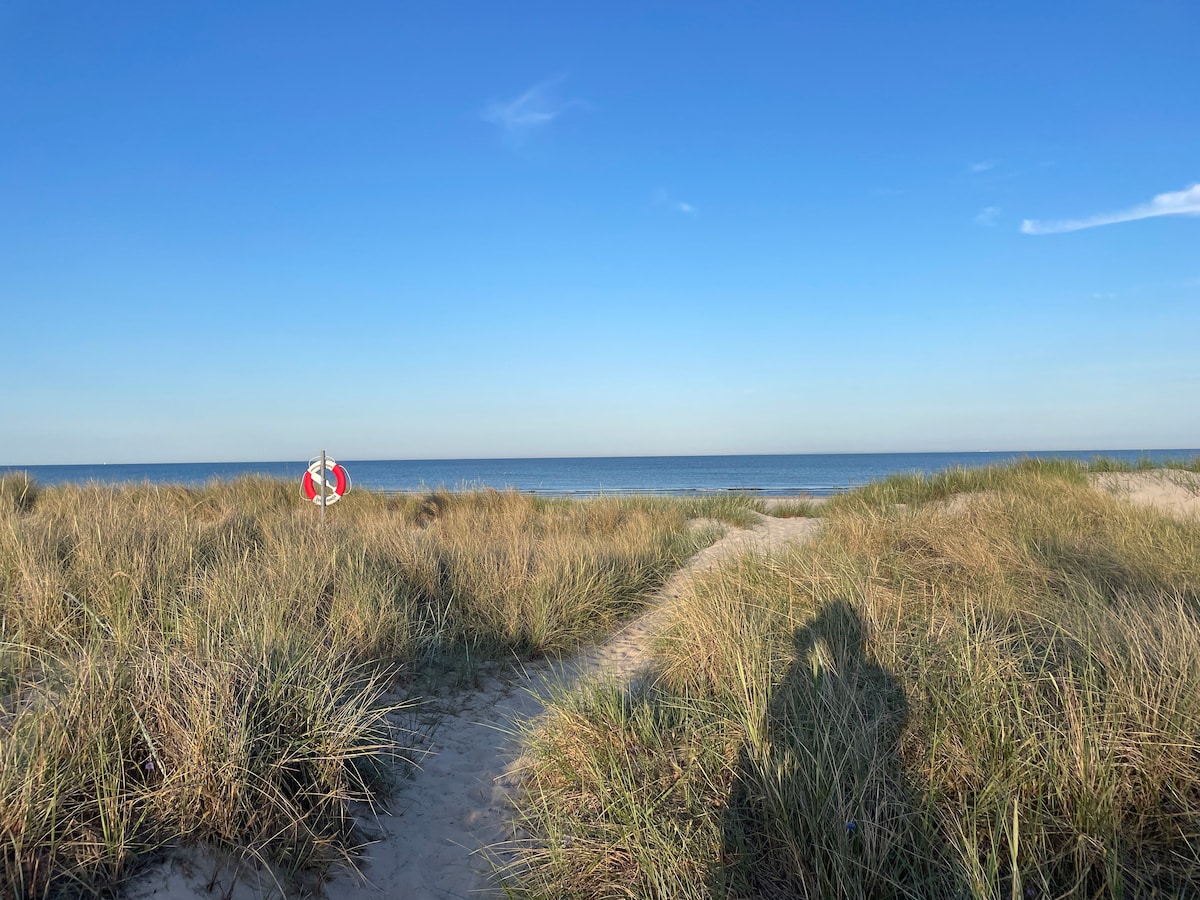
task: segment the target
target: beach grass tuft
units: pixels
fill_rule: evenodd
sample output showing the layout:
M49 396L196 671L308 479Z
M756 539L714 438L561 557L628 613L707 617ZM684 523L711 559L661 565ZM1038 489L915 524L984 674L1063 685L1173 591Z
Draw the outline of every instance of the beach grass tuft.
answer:
M769 554L751 553L697 578L681 595L658 646L654 668L635 690L604 686L559 698L529 733L529 789L521 804L521 824L531 837L508 872L514 896L1035 898L1190 896L1200 878L1200 522L1173 519L1088 487L1081 467L1027 462L1005 469L896 480L835 503L816 542Z
M32 510L36 503L40 488L36 481L25 471L14 471L0 475L0 509L9 509L21 513L26 513Z
M779 518L808 518L822 516L823 504L808 497L788 500L778 500L766 507L765 514Z
M256 477L208 487L68 485L39 489L21 475L7 475L0 487L0 880L19 898L109 890L157 848L201 841L247 861L266 862L283 877L350 860L357 841L351 809L386 792L391 760L407 755L411 737L397 724L418 693L466 682L480 660L559 654L613 627L712 533L692 531L683 503L618 497L576 503L487 490L393 497L357 490L328 511L325 527L291 484ZM728 503L707 513L737 517L737 503Z

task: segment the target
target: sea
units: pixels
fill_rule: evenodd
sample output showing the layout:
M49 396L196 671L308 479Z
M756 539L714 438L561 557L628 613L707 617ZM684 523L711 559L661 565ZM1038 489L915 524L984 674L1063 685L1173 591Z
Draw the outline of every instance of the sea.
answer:
M932 473L952 467L970 467L1004 464L1027 458L1090 459L1105 457L1136 463L1141 460L1159 462L1200 457L1200 449L890 453L484 459L418 460L338 460L350 475L352 487L390 493L419 492L437 488L459 489L492 488L555 496L590 496L633 493L681 495L745 492L763 496L829 496L898 473ZM287 461L30 466L0 466L0 471L28 471L40 484L149 482L194 485L228 481L248 474L300 480L309 465L309 460Z

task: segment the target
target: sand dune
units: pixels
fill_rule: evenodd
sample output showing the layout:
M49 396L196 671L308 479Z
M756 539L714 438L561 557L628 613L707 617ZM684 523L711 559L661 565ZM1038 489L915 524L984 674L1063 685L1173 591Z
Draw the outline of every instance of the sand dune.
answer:
M362 829L372 841L357 862L360 871L339 870L322 888L330 898L430 898L434 900L501 897L484 848L513 838L510 822L511 798L520 785L519 747L512 735L513 725L540 715L549 686L558 681L605 677L629 678L648 663L650 642L670 604L693 576L746 549L772 549L790 541L810 539L819 527L819 520L760 517L752 529L729 529L722 538L695 555L658 593L650 609L603 642L559 663L544 662L491 677L477 690L453 698L453 705L443 711L419 770L399 790L388 811L362 817ZM135 879L126 892L133 900L210 900L214 896L243 900L279 896L280 887L268 872L249 869L208 850L194 848L174 854ZM288 896L320 888L310 885L284 885Z
M752 529L729 529L722 538L695 555L656 595L650 609L601 644L585 648L569 660L510 669L485 680L479 688L442 702L436 731L426 744L420 769L402 785L386 811L361 816L362 829L372 842L357 861L358 872L346 866L323 885L283 885L288 895L324 890L327 896L339 898L490 898L503 896L491 875L488 848L513 838L510 817L512 797L520 784L519 747L513 733L517 725L540 715L550 684L602 677L630 678L648 664L651 639L675 599L693 576L746 549L771 549L790 541L810 539L820 520L759 517ZM194 848L179 852L141 875L129 886L128 896L136 899L197 900L218 896L236 900L250 900L279 895L280 887L268 872L239 865L209 850ZM1200 474L1158 470L1132 473L1106 473L1090 476L1093 487L1176 516L1200 516ZM960 507L965 496L946 503L951 510Z
M1200 474L1181 470L1152 470L1144 472L1124 473L1102 473L1089 476L1093 486L1122 497L1136 504L1154 507L1171 515L1191 517L1200 516Z

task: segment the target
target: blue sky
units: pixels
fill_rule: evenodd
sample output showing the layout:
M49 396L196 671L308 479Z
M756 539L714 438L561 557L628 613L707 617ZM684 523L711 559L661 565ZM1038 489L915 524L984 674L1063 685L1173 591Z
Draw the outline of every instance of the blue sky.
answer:
M324 446L341 459L1003 449L1194 448L1200 442L1200 8L1195 2L995 3L108 3L0 2L0 300L4 313L0 464L305 459Z

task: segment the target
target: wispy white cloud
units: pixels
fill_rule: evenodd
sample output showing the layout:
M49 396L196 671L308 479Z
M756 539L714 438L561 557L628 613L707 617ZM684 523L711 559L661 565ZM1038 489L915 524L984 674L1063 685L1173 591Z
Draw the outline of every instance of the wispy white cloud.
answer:
M995 206L989 206L980 210L975 217L974 221L981 226L994 226L1003 210L999 207Z
M1075 231L1100 226L1169 215L1200 215L1200 182L1184 190L1159 194L1150 201L1121 211L1096 215L1081 219L1061 220L1024 220L1020 229L1024 234L1040 235Z
M662 187L657 187L652 195L652 202L657 206L665 206L685 214L692 215L697 214L698 210L693 204L686 202L672 199L666 189Z
M984 160L972 164L968 167L968 171L973 174L981 174L995 168L996 164L995 160Z
M516 97L505 101L496 101L488 104L480 115L483 120L498 127L510 138L519 139L545 127L570 109L582 103L576 99L562 100L555 91L564 78L560 76L537 84Z

